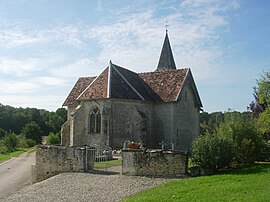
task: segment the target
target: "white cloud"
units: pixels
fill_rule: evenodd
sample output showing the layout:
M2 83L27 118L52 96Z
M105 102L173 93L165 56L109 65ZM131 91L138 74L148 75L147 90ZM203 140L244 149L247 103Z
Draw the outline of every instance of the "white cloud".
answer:
M41 68L40 64L42 64L42 62L37 58L28 58L20 59L5 58L1 57L3 58L0 58L0 73L10 75L23 76L28 75L32 73L40 70Z
M102 48L99 58L100 62L104 63L109 59L118 64L136 71L153 71L156 67L164 38L164 30L161 29L167 19L171 26L169 32L171 43L173 50L175 59L178 67L187 66L196 72L196 78L199 80L211 79L216 78L216 82L221 82L223 72L221 68L223 51L218 45L219 36L218 29L228 30L229 26L226 20L226 16L225 11L237 8L237 1L228 1L230 2L215 0L212 1L198 0L191 1L185 1L176 6L171 14L160 18L155 16L156 8L135 12L128 12L129 7L116 21L90 28L88 32L88 37L97 40Z
M63 77L77 77L75 78L86 76L92 76L96 75L101 72L100 71L101 66L99 66L97 67L94 63L94 62L89 59L85 58L82 58L70 64L55 68L52 69L51 72L53 75ZM105 69L105 66L104 67Z
M28 93L26 94L32 93L39 89L40 87L40 85L30 82L19 81L11 80L12 81L8 80L10 81L1 81L0 88L0 94L23 94Z
M10 105L16 107L32 107L49 110L51 111L55 111L56 109L61 107L64 99L65 99L65 97L60 95L38 95L40 96L34 95L8 95L6 96L0 96L0 103L6 105Z

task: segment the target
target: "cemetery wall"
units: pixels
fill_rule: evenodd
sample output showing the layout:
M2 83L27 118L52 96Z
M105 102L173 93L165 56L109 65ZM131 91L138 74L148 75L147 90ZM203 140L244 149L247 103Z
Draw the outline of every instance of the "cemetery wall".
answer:
M187 173L187 153L182 151L170 150L143 150L127 149L123 149L122 152L122 159L123 157L122 166L122 174L125 175L145 176L160 177L181 177Z
M85 172L89 170L93 169L94 163L95 154L95 150L91 149L91 150L87 149L87 152L85 147L68 147L68 148L60 146L44 145L38 145L36 152L36 165L32 165L32 181L35 182L41 181L58 174L64 172Z

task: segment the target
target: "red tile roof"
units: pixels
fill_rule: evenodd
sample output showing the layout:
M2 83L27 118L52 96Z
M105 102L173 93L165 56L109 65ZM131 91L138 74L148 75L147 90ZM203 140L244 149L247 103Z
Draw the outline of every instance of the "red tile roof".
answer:
M76 100L77 98L86 88L96 77L80 77L75 84L73 88L66 99L63 104L63 106L74 106L78 105L78 101Z
M107 98L108 77L108 73L109 67L107 67L90 85L81 93L77 99L79 100L92 99L98 99Z
M179 69L177 70L173 70L159 71L144 73L139 73L139 76L157 93L164 102L175 101L176 101L178 95L181 89L185 79L187 75L188 69Z
M172 101L176 101L178 95L182 87L184 81L187 75L188 69L171 70L150 72L146 73L136 73L121 67L115 65L111 63L98 77L84 77L79 79L72 90L65 102L64 102L63 106L69 106L78 104L77 100L101 99L112 98L124 99L143 100L158 102L161 101L168 102Z

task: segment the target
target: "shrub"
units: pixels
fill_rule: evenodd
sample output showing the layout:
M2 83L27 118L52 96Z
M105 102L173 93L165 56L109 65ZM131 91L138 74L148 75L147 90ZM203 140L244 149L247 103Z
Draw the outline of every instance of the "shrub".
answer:
M36 141L28 138L27 140L26 138L27 147L32 147L36 145Z
M203 168L212 169L216 170L222 168L229 166L232 162L233 158L233 145L231 139L225 136L207 134L207 135L202 136L198 137L193 143L192 146L192 161Z
M20 148L26 148L29 146L27 144L25 135L21 134L17 136L17 146Z
M251 121L249 122L245 122L241 120L235 122L230 125L232 132L232 136L235 153L235 159L236 163L247 164L252 163L255 161L260 159L264 144L263 145L263 140L262 136L257 133L255 122Z
M60 133L56 133L50 132L49 136L48 136L46 144L60 144L61 140L60 135Z
M10 152L15 151L15 150L17 147L17 139L16 135L12 132L10 132L6 134L3 139L3 143L6 147L9 153Z

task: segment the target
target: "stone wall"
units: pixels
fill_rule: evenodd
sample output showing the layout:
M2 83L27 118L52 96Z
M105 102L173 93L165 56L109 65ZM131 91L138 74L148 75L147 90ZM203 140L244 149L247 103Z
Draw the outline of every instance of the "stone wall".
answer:
M173 151L161 150L145 150L124 149L122 152L122 159L123 157L122 166L122 175L144 176L163 177L179 177L185 175L187 172L187 154L186 152L171 150Z
M44 145L38 145L36 153L36 165L32 167L32 181L35 182L41 181L58 174L64 172L85 172L92 169L94 165L95 151L94 149L89 150L89 147L86 152L86 147L68 147L68 148L60 146Z

